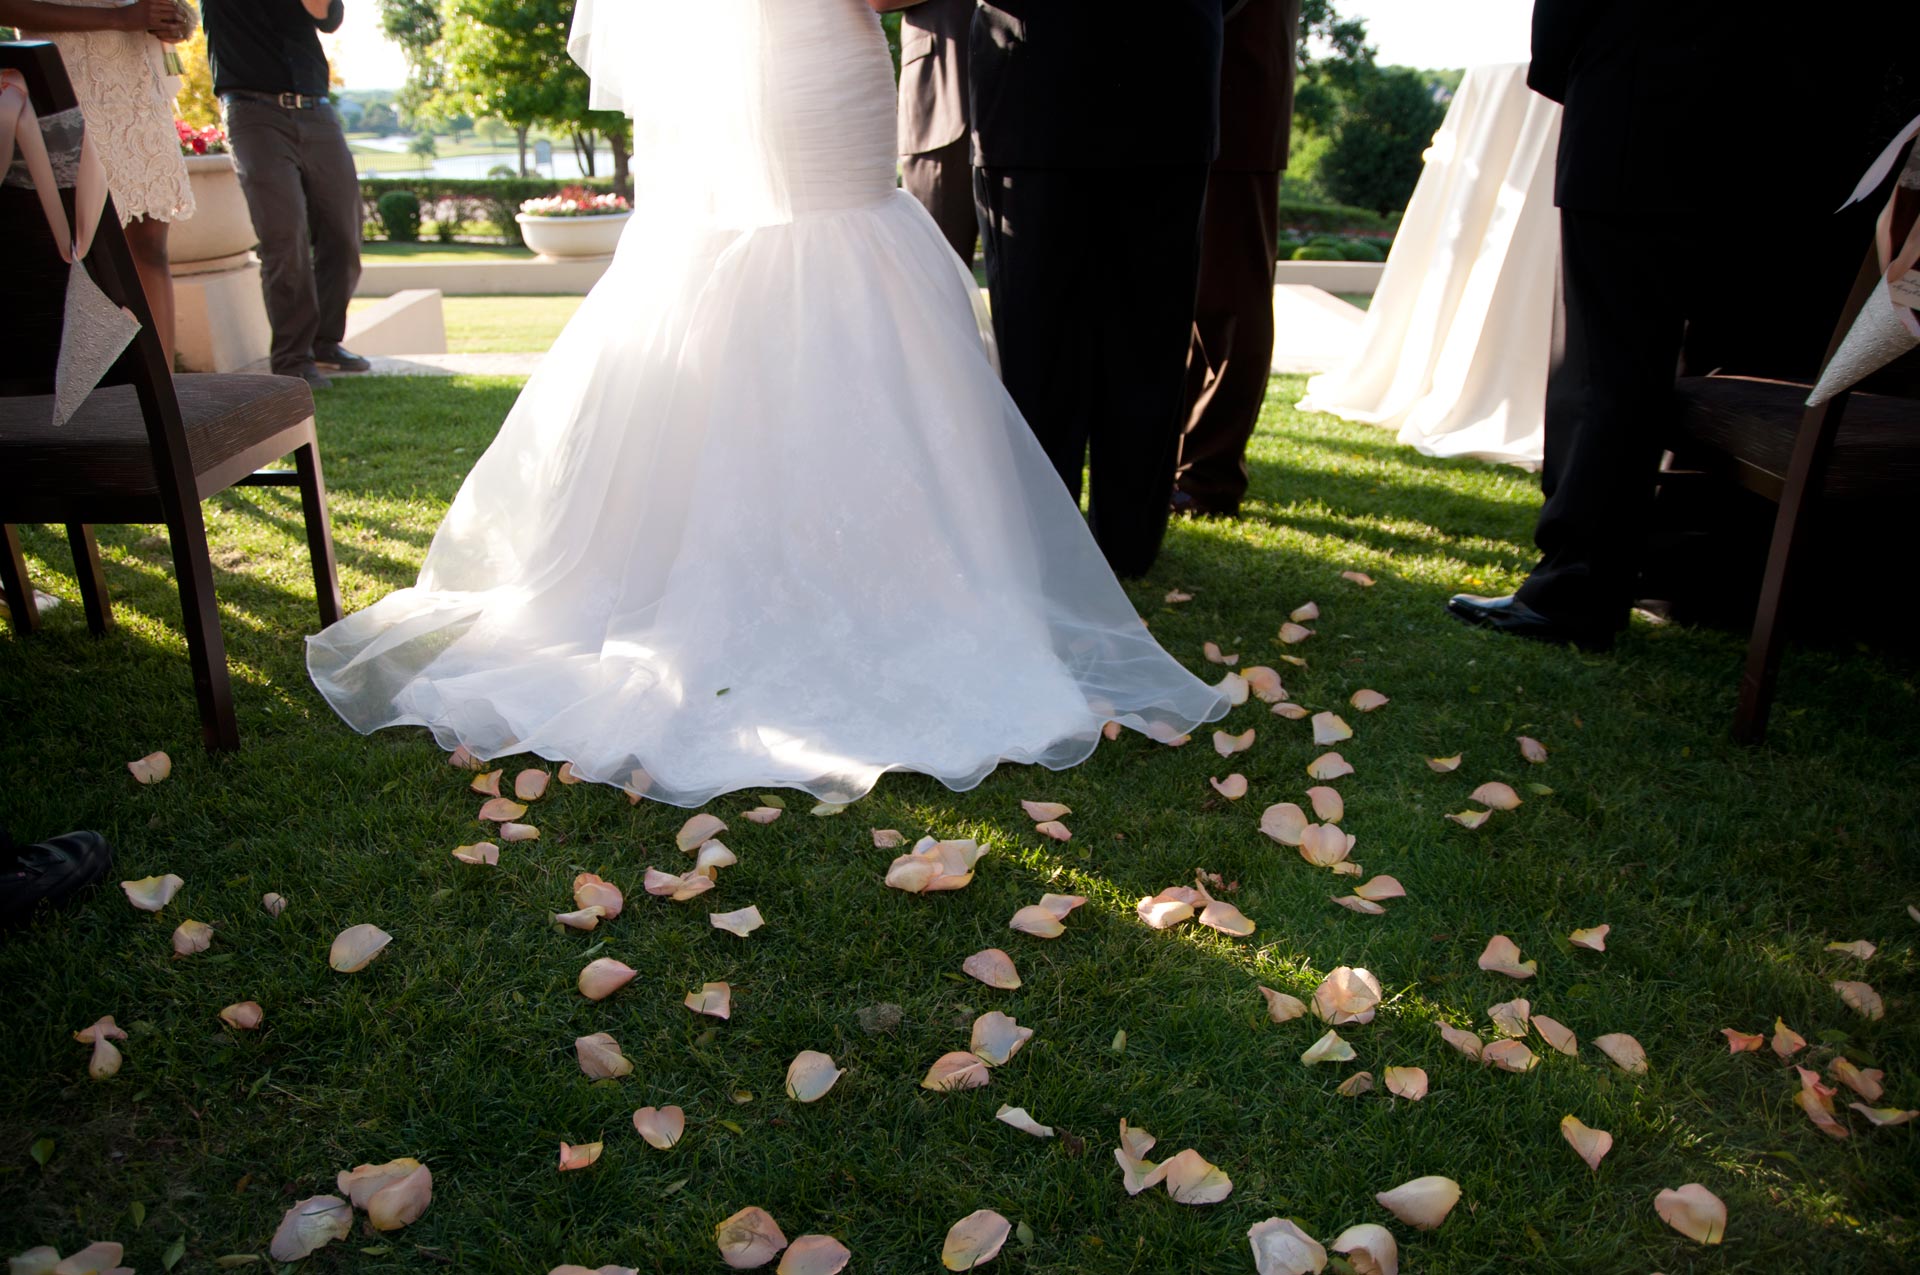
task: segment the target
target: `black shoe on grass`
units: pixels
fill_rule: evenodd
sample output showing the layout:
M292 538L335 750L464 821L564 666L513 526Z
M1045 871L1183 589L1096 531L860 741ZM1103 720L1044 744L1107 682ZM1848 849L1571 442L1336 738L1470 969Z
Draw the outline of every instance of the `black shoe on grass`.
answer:
M0 928L25 923L39 906L56 907L106 877L112 864L112 850L100 833L80 830L27 846L0 845Z

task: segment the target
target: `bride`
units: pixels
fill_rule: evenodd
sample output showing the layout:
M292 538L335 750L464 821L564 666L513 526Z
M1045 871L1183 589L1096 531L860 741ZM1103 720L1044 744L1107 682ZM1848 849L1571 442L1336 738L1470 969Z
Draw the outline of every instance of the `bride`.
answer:
M412 723L483 760L526 751L571 764L577 775L689 808L744 786L790 786L842 803L866 794L886 770L915 770L964 791L1004 760L1065 768L1086 759L1111 721L1168 741L1226 713L1226 700L1164 653L1131 607L1067 493L998 380L976 287L922 207L896 187L892 61L869 0L579 0L568 48L593 79L593 105L633 116L640 198L611 265L533 376L438 529L417 582L309 639L309 673L329 704L359 732Z

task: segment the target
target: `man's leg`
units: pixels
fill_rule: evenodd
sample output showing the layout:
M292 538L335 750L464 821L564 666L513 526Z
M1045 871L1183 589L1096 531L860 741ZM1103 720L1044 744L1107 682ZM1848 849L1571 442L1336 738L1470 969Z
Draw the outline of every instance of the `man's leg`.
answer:
M320 107L298 113L301 117L301 161L313 246L313 269L317 306L315 346L330 353L340 343L345 331L348 304L356 288L361 268L362 201L353 159L332 107Z
M1098 360L1096 371L1076 387L1092 404L1089 518L1096 539L1117 575L1138 577L1151 567L1165 533L1179 445L1200 258L1201 224L1209 170L1202 164L1128 172L1090 172L1084 175L1089 192L1077 219L1095 251L1094 266L1088 271L1091 303L1077 319L1088 327ZM1124 185L1127 216L1113 218L1103 206L1118 195ZM1104 224L1104 235L1089 231Z
M902 156L901 163L903 187L925 207L951 245L964 262L971 264L979 234L970 156L970 139L965 136L948 146L928 154Z
M289 111L269 103L232 99L226 103L227 130L259 246L265 304L272 329L270 364L274 373L297 376L310 367L318 315L309 242L308 209L301 169L299 128Z
M1272 280L1277 249L1279 174L1217 171L1209 174L1193 345L1189 355L1186 415L1176 480L1178 490L1191 498L1195 513L1235 514L1249 484L1244 455L1267 391L1274 337Z
M1094 251L1088 240L1088 220L1103 216L1104 208L1083 205L1079 192L1107 186L1104 175L1038 169L976 169L974 175L993 322L1003 382L1070 493L1079 498L1085 466L1089 426L1101 398L1099 353L1089 339L1089 304L1083 264ZM1117 260L1098 264L1124 275Z
M1544 502L1534 537L1543 557L1515 596L1521 603L1573 633L1604 641L1627 620L1639 567L1663 443L1674 407L1674 381L1684 330L1684 273L1690 269L1676 231L1650 230L1641 220L1563 209L1561 269L1564 344L1550 372L1545 406Z

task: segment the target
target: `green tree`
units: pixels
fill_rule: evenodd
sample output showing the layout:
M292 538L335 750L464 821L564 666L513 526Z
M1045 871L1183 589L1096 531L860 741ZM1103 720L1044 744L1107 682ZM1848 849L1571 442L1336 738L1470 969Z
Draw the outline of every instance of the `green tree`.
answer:
M1424 154L1446 111L1434 86L1419 72L1403 67L1367 68L1351 91L1342 93L1343 115L1319 164L1319 182L1336 201L1387 213L1404 208L1419 178Z
M380 0L381 20L383 31L400 46L408 64L408 79L398 96L399 111L410 118L425 112L440 93L444 80L444 68L439 55L439 43L442 30L440 0Z

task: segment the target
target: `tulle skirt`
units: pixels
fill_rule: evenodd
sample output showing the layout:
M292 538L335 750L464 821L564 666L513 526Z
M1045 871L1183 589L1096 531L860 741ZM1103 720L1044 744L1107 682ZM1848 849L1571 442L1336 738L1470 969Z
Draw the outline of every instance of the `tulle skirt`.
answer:
M913 770L966 790L1005 760L1063 768L1087 758L1110 720L1166 741L1226 713L1226 700L1160 649L1112 576L1076 508L996 376L972 281L919 204L895 191L869 204L748 230L657 240L636 220L607 272L553 347L454 501L416 582L309 639L308 668L321 694L356 731L413 724L484 759L524 752L571 763L577 775L690 808L736 788L787 785L839 802L863 796L886 770Z

